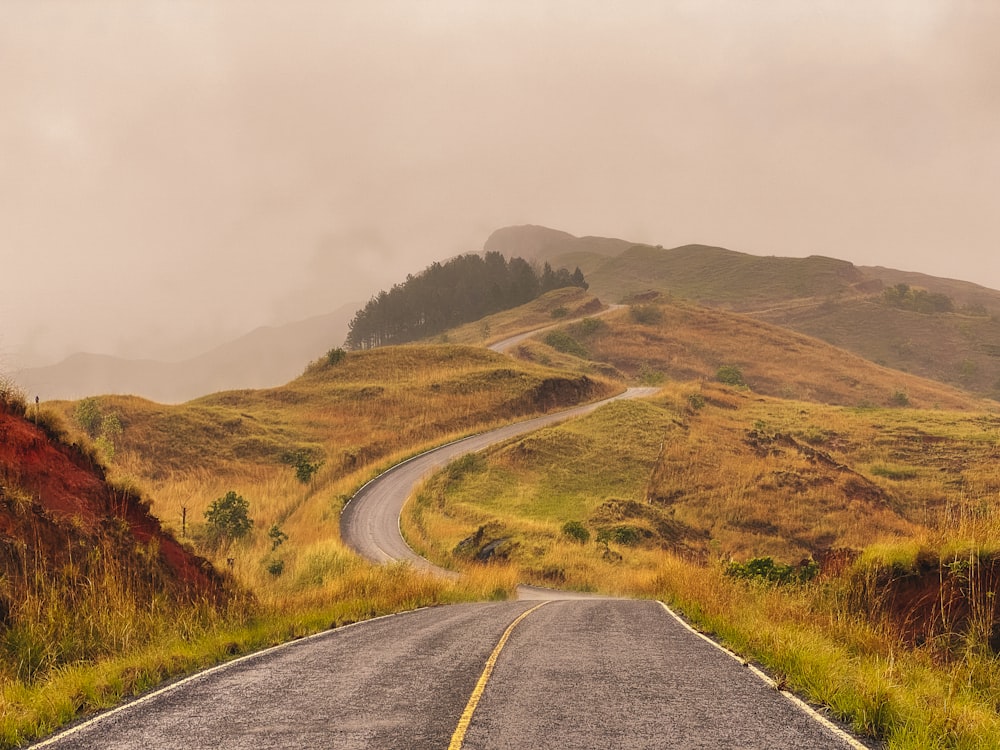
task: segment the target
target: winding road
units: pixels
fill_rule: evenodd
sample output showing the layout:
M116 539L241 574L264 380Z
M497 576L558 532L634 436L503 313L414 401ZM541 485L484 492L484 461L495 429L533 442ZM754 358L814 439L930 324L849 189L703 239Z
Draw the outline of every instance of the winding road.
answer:
M258 750L278 748L494 750L564 748L799 750L838 750L867 747L792 696L779 690L765 675L694 631L660 602L582 597L522 586L519 601L452 605L418 610L342 627L246 657L194 676L101 715L35 746L41 748L111 750L150 748ZM397 521L403 504L421 478L466 453L599 408L605 401L517 423L443 446L402 463L363 487L345 508L340 524L345 542L375 562L404 561L442 575L454 575L417 556L402 539ZM616 398L647 396L656 389L630 389Z

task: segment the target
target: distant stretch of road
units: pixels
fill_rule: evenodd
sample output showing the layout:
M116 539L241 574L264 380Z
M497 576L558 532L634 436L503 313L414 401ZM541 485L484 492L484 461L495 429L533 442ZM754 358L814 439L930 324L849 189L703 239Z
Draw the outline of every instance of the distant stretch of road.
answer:
M430 570L446 575L450 574L414 553L404 540L399 529L399 517L405 502L417 484L426 476L457 458L468 453L479 451L505 440L563 421L589 413L612 401L653 395L657 388L632 388L612 398L519 422L472 436L427 452L400 464L384 473L361 489L347 504L341 516L341 532L344 542L373 562L406 561L419 568Z
M737 662L683 626L657 602L614 600L479 603L425 609L334 630L253 656L197 676L81 726L38 746L61 750L133 750L144 748L235 750L326 748L333 750L579 749L606 748L650 749L839 750L864 746L821 724Z

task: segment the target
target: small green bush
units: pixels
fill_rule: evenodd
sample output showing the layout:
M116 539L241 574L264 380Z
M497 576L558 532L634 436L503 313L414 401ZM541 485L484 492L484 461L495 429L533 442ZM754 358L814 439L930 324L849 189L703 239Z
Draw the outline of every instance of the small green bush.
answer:
M734 365L723 365L716 371L716 380L721 383L734 386L742 387L746 385L741 369Z
M647 304L635 305L630 306L629 311L632 318L635 322L644 325L656 325L662 322L664 316L661 308L655 305Z
M552 331L545 336L544 343L558 351L576 356L582 358L588 358L588 351L574 338L564 331Z
M586 336L591 336L607 328L607 324L599 318L587 317L580 321L577 327L581 335Z
M618 525L613 527L601 529L598 533L596 539L597 543L607 545L611 542L624 546L633 546L639 543L643 537L642 533L638 528L628 525Z
M242 538L249 533L253 525L253 520L248 515L249 503L234 491L229 491L226 495L214 500L204 515L209 526L211 539L217 543Z
M890 396L890 404L899 407L906 407L910 405L910 401L908 396L904 390L897 390Z
M562 527L562 533L574 541L583 544L589 541L591 536L589 530L579 521L567 521Z
M272 551L276 550L278 546L284 543L288 539L288 535L282 531L277 524L272 524L268 532L268 536L272 542Z
M329 366L335 366L341 363L346 358L347 354L343 348L334 348L327 352L326 357L326 364Z
M555 308L551 311L551 317L556 319L565 318L569 313L568 309L564 306L560 306Z
M761 557L752 559L745 563L730 562L725 571L725 575L734 578L751 581L760 581L778 584L804 583L813 579L819 572L819 564L811 559L805 561L795 566L776 562L770 557Z

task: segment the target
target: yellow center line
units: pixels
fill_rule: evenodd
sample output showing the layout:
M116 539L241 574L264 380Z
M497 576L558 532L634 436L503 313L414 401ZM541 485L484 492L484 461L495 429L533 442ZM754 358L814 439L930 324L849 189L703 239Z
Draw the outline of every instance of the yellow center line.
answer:
M545 601L526 611L516 618L506 629L487 661L484 669L472 693L449 744L448 750L460 750L473 715L477 707L494 668L499 655L516 626L531 613L549 602Z

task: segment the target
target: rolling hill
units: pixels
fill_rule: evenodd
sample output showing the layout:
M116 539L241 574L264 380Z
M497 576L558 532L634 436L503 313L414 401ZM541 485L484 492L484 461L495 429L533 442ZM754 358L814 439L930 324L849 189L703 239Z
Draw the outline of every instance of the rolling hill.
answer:
M973 284L880 267L860 267L846 261L818 256L794 258L756 256L716 247L690 245L669 249L604 238L576 238L561 232L531 226L500 229L487 240L488 247L505 252L533 252L536 259L580 265L593 292L607 302L616 302L650 290L715 308L736 311L815 337L885 366L950 384L990 398L1000 398L1000 292ZM954 304L953 311L930 314L900 309L884 302L883 290L900 283L950 297Z

